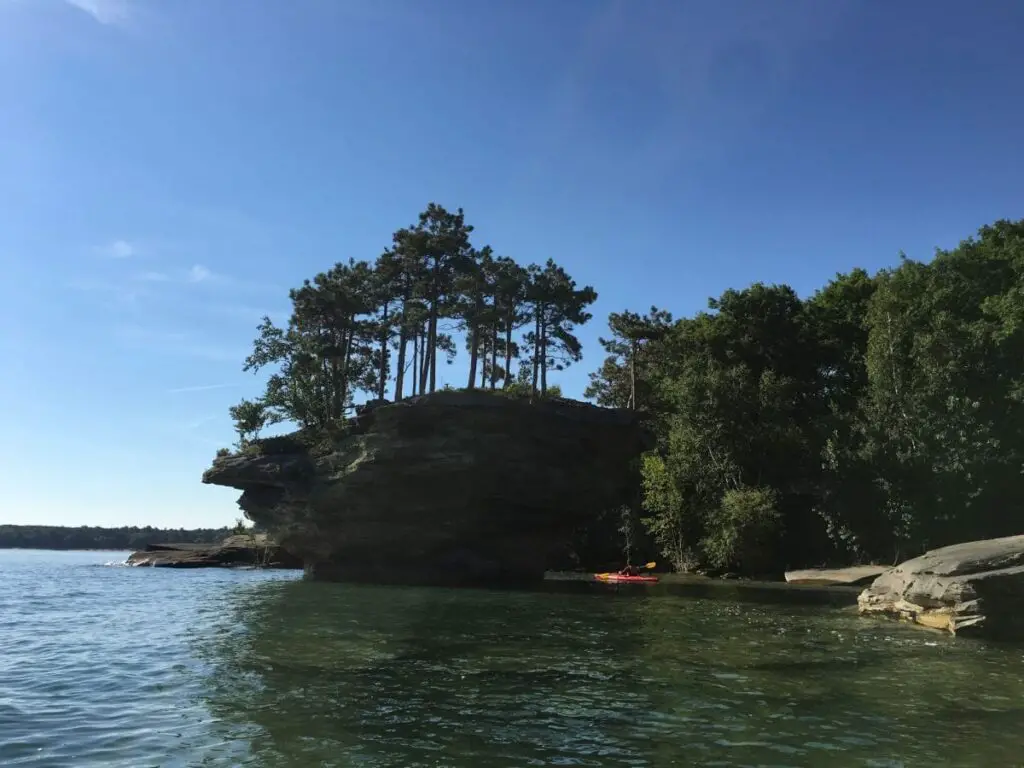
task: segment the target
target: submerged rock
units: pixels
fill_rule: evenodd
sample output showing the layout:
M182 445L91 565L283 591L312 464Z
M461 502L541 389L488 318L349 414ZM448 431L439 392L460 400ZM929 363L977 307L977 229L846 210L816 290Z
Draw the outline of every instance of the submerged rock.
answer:
M284 550L264 534L231 536L216 544L190 544L184 543L148 545L145 550L132 553L127 560L129 565L177 568L225 567L258 566L272 568L296 569L303 567L302 561Z
M311 451L301 440L272 438L262 443L263 454L220 457L203 475L203 482L242 489L239 505L250 519L265 527L283 547L304 560L307 573L315 578L406 583L480 583L542 579L547 565L563 552L574 528L606 509L634 502L640 484L636 460L652 441L634 413L565 400L530 402L483 392L440 392L364 410L351 433Z
M859 609L862 614L880 614L959 634L1001 639L1024 639L1024 535L964 543L937 549L903 563L881 575L859 595Z

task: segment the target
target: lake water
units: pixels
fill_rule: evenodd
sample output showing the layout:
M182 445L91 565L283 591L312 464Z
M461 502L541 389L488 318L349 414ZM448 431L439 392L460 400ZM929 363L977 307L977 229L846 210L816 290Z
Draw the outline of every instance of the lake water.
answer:
M109 567L126 553L0 551L0 766L275 766L505 767L546 766L1015 766L1024 761L1024 649L986 646L896 625L859 619L847 608L704 599L674 594L671 588L615 590L603 585L568 583L537 593L354 586L303 582L293 573Z

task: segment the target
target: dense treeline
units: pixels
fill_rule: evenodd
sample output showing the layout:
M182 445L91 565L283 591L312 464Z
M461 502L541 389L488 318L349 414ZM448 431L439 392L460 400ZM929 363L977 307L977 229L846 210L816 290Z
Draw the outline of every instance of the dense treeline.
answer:
M472 245L473 226L466 223L462 208L452 212L431 202L414 223L393 233L391 244L374 262L351 260L338 264L289 292L293 310L285 328L264 317L244 370L272 369L263 396L255 400L244 400L230 410L242 444L256 438L266 425L286 421L305 429L322 430L343 424L357 394L380 400L390 393L394 399L436 391L439 356L450 364L457 354L456 336L462 338L469 361L466 388L526 392L532 397L552 395L548 374L581 360L581 346L574 329L591 318L586 309L597 299L593 287L580 287L554 260L523 266L507 256L497 256L489 245Z
M67 550L139 550L152 543L218 543L232 533L233 529L227 528L205 529L161 529L150 527L131 527L107 528L87 526L75 527L20 525L0 525L0 548Z
M860 269L841 274L807 300L787 286L756 284L710 301L708 310L678 321L656 308L642 316L628 312L610 316L611 338L601 340L609 355L586 393L602 404L647 411L658 433L660 449L644 457L644 528L677 569L769 573L788 567L829 562L892 561L952 542L1022 533L1024 483L1024 221L1000 221L926 263L903 258L897 267L871 275Z

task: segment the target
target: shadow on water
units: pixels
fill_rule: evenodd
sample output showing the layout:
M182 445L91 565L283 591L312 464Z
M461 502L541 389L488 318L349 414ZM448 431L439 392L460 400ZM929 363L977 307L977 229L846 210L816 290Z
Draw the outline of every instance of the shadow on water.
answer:
M747 600L695 599L692 588L616 589L585 583L550 585L538 592L396 588L290 581L240 586L230 594L225 632L195 638L195 651L210 664L206 704L228 739L248 738L253 766L525 766L532 765L627 766L692 765L1009 765L1020 741L1011 725L1020 722L1024 664L1018 654L901 627L860 620L848 610L807 603L806 595L776 599L740 588Z
M212 665L208 706L216 717L248 731L258 765L479 765L483 759L493 765L545 764L552 755L571 754L586 762L587 755L603 755L601 764L640 764L630 745L631 712L652 706L644 691L633 686L642 642L641 601L552 590L543 593L374 587L295 581L238 590L231 600L236 629L197 648Z

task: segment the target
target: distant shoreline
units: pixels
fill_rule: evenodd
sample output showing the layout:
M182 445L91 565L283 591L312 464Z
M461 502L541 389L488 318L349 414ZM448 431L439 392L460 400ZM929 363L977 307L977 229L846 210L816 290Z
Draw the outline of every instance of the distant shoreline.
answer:
M26 525L0 524L0 549L30 549L56 551L135 551L155 543L212 545L217 544L232 533L232 529L227 527L211 528L158 528L151 526L125 526L121 527Z
M52 552L109 552L113 553L118 552L130 552L134 550L128 548L116 548L112 549L106 548L58 548L36 547L10 546L0 545L0 551L29 551Z

